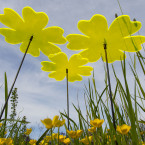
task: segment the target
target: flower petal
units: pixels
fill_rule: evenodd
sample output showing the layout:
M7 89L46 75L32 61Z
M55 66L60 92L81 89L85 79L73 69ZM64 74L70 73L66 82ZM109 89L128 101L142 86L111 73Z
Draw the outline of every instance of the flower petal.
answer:
M92 72L93 68L89 66L82 66L78 67L78 74L85 76L87 76L91 75L91 70Z
M79 54L74 54L74 56L73 54L69 60L69 66L72 67L72 66L75 67L87 64L88 62L88 60L84 58ZM71 69L71 68L70 67L70 69Z
M31 56L38 57L40 54L40 50L36 44L35 41L31 40L33 41L31 42L29 47L27 53L33 55ZM29 42L30 41L26 41L22 43L20 47L21 52L25 53L26 50L28 46Z
M82 77L78 74L69 74L68 77L68 81L71 82L78 81L82 81Z
M67 46L68 49L75 50L79 50L88 48L88 42L89 40L87 36L85 36L78 34L71 34L66 37L66 38L69 42L69 44Z
M46 61L42 61L41 63L42 67L41 68L42 70L48 72L57 70L56 69L56 65L52 62Z
M0 35L1 33L4 37L5 36L6 43L7 42L13 44L18 44L22 42L24 38L23 36L24 36L22 32L18 30L19 31L11 30L13 29L4 28L0 28Z
M9 8L5 8L4 10L4 14L0 14L0 22L1 22L5 25L13 29L15 29L19 30L23 28L24 24L23 20L22 19L19 15L18 13L17 13L13 10Z
M51 72L48 76L51 78L53 78L58 81L61 81L65 78L66 74L65 72L57 71L55 72Z
M35 31L39 31L45 27L47 25L48 21L48 16L43 12L36 12L30 7L24 7L22 13L24 19L25 25L26 28L31 30L31 32L34 28Z
M54 54L60 52L61 50L59 47L51 43L45 43L47 44L42 44L40 47L40 48L42 52L43 53L47 56L51 55L49 54Z
M78 26L79 30L86 35L87 35L94 38L102 39L108 30L108 27L106 18L104 16L97 14L95 15L90 19L92 20L83 20L79 21Z
M124 15L117 17L113 22L110 27L109 30L110 37L123 37L128 36L135 33L136 32L141 28L141 22L137 21L130 21L130 17L127 15Z
M62 28L55 26L51 27L49 27L43 30L42 29L42 33L40 37L42 37L44 41L49 42L55 43L58 44L62 44L66 43L66 38L62 36L64 32L64 30Z
M121 50L123 50L129 52L136 52L141 50L142 49L141 44L143 44L145 41L145 37L143 36L130 36L132 37L128 37L124 38L125 44L124 48L123 46Z

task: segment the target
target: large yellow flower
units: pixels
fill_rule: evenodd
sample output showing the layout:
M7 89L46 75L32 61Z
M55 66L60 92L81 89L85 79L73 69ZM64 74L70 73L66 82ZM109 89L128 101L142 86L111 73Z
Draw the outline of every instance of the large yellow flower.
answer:
M73 139L78 138L80 137L83 131L81 130L73 131L72 129L71 131L67 130L68 135Z
M90 124L94 127L98 127L97 128L101 127L104 122L103 118L102 120L101 120L97 118L98 119L90 120Z
M129 16L125 15L120 16L116 18L108 29L108 26L106 18L102 15L96 14L90 19L92 20L83 20L79 21L78 25L78 29L83 33L86 35L74 34L70 34L66 37L69 42L70 42L67 46L69 49L74 50L83 50L83 51L79 53L83 56L82 57L86 58L91 62L95 62L100 59L101 56L104 62L105 60L106 62L104 48L104 44L107 44L107 52L108 62L111 63L117 60L121 60L125 57L123 51L134 52L141 50L141 44L145 42L145 37L143 36L129 36L131 35L138 31L141 27L141 23L137 21L130 21L130 20Z
M72 55L69 60L69 62L66 54L62 52L58 52L60 53L54 54L49 55L49 59L53 62L45 61L41 62L41 63L43 67L41 68L42 70L48 72L52 72L49 75L50 78L54 78L59 81L63 80L65 78L66 74L66 69L68 69L68 81L72 82L77 81L81 81L82 79L81 75L87 76L91 75L91 70L92 72L93 68L89 66L81 66L88 63L88 60L81 57L81 55L77 54Z
M47 25L48 21L49 20L47 15L43 12L36 12L30 7L24 7L22 11L23 20L14 10L13 10L9 8L5 8L4 10L4 14L0 14L0 22L11 28L0 28L0 34L4 35L7 42L13 44L17 44L22 43L20 47L20 49L23 53L25 52L30 40L31 36L33 36L33 38L27 53L31 54L31 55L36 57L39 56L40 52L40 50L46 55L53 54L61 51L60 48L53 44L53 43L58 44L62 44L66 42L66 39L62 36L63 32L64 32L62 28L55 26L44 28Z
M93 136L92 136L87 137L86 135L86 137L80 140L79 142L81 142L85 144L86 145L92 144L91 143L91 142L93 138Z

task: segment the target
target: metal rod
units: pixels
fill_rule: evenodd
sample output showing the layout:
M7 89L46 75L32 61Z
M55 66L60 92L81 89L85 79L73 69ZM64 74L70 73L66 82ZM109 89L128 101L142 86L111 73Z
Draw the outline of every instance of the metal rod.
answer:
M0 121L1 119L7 104L12 91L16 81L19 73L22 65L23 63L27 52L31 42L33 38L33 36L31 36L26 50L21 62L17 72L13 83L10 90L6 101L5 100L5 104L1 112L0 117Z
M68 131L69 129L69 99L68 86L68 69L66 69L66 75L67 87L67 110L68 122Z

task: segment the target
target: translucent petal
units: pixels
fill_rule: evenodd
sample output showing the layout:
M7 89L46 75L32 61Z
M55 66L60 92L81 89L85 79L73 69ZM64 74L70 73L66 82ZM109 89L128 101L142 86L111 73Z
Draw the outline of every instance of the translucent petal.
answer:
M68 79L69 82L80 81L82 81L82 77L78 74L69 74Z
M125 60L123 59L127 57L126 56L122 51L118 50L111 50L113 51L107 50L107 55L108 63L112 63L117 60L120 61L121 60ZM102 53L102 58L105 63L106 61L105 53L106 52Z
M53 62L57 64L64 65L68 64L68 59L66 54L62 52L59 52L59 53L52 55L54 54L50 55L49 54L49 59Z
M87 76L91 75L91 70L92 72L93 68L89 66L82 66L78 67L78 74L85 76Z
M48 76L51 78L53 78L58 81L62 81L65 77L66 75L65 71L64 73L57 71L55 72L51 72Z
M77 67L81 65L84 65L88 63L88 60L84 58L79 54L74 54L74 56L73 54L69 60L69 67L74 66L72 67Z
M41 45L40 48L40 49L42 52L43 53L47 56L51 55L49 54L54 54L60 52L61 50L59 47L51 43L45 43Z
M103 45L99 47L99 44L98 47L96 46L90 49L89 47L88 49L81 52L80 51L80 55L84 58L87 58L89 62L95 62L99 60L101 56L101 50L103 49Z
M85 34L94 38L94 37L100 39L102 39L107 32L108 31L108 27L106 18L104 16L97 14L95 15L90 19L92 20L82 20L78 22L78 27L81 32Z
M11 29L5 28L0 28L0 35L1 33L4 37L5 36L6 43L7 42L13 44L18 44L22 42L24 38L23 32L19 31L20 30L16 31Z
M122 47L122 50L130 52L134 52L139 51L142 49L141 44L143 44L145 41L145 37L143 36L133 36L125 38L124 37L125 44L124 42L124 47Z
M43 30L42 29L42 33L40 37L42 37L44 41L49 42L55 43L58 44L62 44L66 43L66 38L62 36L64 32L64 30L62 28L55 26L51 27L49 27Z
M31 56L38 57L40 55L40 51L38 47L35 42L36 41L31 40L33 41L31 42L29 47L27 53L33 55ZM20 47L20 49L24 54L26 50L29 43L29 39L28 41L23 42Z
M48 21L48 16L43 12L36 12L30 7L24 7L22 13L24 20L25 23L25 27L31 29L35 29L35 31L37 31L41 30L47 25Z
M44 62L41 62L42 67L40 68L44 71L45 71L49 72L57 70L56 69L56 65L52 62L46 61L42 61Z
M88 45L89 41L88 37L83 35L77 34L71 34L66 37L66 38L69 42L67 46L68 49L75 50L79 50L88 48Z
M109 29L109 33L110 37L125 37L130 35L138 31L141 27L141 22L137 21L130 21L130 17L127 15L123 15L118 17L117 17L112 23Z
M13 10L9 8L5 8L4 10L4 14L0 14L0 22L9 27L13 29L15 29L19 30L23 28L24 24L23 20L22 19L19 15L18 13L17 13Z

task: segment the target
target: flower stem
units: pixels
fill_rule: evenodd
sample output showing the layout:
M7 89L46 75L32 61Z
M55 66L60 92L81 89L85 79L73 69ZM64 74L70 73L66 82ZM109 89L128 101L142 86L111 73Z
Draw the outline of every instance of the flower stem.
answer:
M31 43L33 38L33 36L31 36L26 50L21 62L17 72L13 83L9 92L9 93L7 97L7 101L6 99L5 104L1 112L0 117L0 121L1 119L7 104L12 91L16 81L19 73L22 65L24 61L26 54Z
M67 87L67 111L68 123L68 131L69 129L69 100L68 87L68 69L66 69L66 75Z
M111 85L110 78L109 69L108 62L107 53L106 48L107 50L107 45L108 44L104 43L104 47L106 62L107 75L109 87L109 93L111 105L112 116L113 120L113 125L116 132L116 125L115 121L114 110L112 96ZM117 145L118 145L117 141L116 144Z

